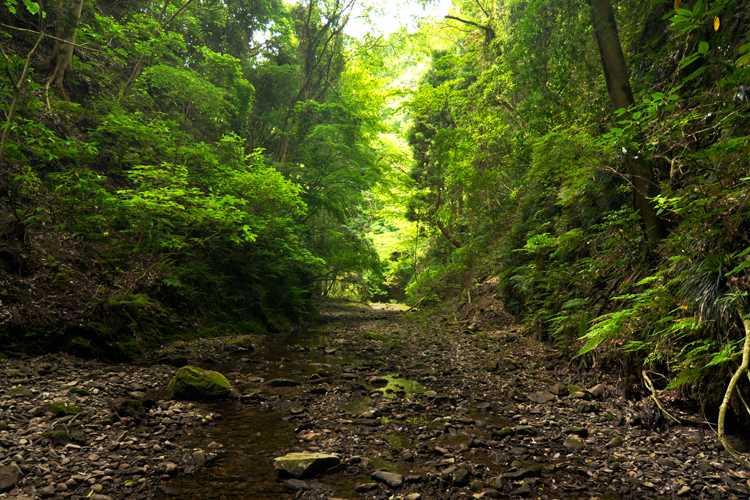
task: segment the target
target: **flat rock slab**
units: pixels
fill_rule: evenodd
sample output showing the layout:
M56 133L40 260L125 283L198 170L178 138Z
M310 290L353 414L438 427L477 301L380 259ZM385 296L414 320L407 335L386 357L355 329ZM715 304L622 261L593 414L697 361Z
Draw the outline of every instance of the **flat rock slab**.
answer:
M370 476L375 480L384 484L390 488L394 488L393 489L401 487L404 481L404 476L400 474L384 471L376 471Z
M6 466L7 467L0 467L0 493L11 489L17 484L19 478L17 472L14 468Z
M527 398L532 401L539 404L543 404L554 400L557 398L554 394L544 391L539 392L535 392L527 395Z
M340 464L340 458L335 455L331 455L320 453L291 453L282 457L276 458L274 462L275 469L281 471L285 471L297 479L304 477L312 477Z

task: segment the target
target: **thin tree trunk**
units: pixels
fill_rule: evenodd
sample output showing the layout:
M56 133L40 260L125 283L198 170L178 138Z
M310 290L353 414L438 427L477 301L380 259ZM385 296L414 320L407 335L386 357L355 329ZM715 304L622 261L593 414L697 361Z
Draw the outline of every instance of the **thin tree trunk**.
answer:
M5 69L9 79L13 88L13 95L4 126L0 135L0 168L3 165L5 152L12 125L14 121L21 95L31 63L32 57L36 51L44 37L43 15L44 9L44 4L40 1L39 20L39 35L33 47L27 56L21 73L17 79L12 74L10 57L5 52L2 44L0 44L0 51L5 61Z
M601 62L611 102L614 109L627 109L634 104L634 100L627 69L612 7L611 0L588 0L591 10L592 22L601 58ZM631 156L627 160L628 171L634 191L634 207L638 210L646 228L649 243L654 245L664 238L664 226L651 199L659 194L659 187L656 183L651 163Z
M47 82L45 88L48 90L51 85L55 85L61 94L67 101L68 97L63 85L66 74L72 71L73 65L73 51L81 16L83 4L83 0L71 0L70 3L61 3L62 12L58 12L58 16L62 19L62 31L59 36L60 40L56 42L55 55L56 53L56 64L52 75Z

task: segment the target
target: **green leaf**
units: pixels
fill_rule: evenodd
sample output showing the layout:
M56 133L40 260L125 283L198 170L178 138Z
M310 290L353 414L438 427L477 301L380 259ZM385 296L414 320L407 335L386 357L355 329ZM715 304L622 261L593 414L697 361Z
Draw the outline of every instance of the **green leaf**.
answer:
M709 51L710 47L709 43L702 40L699 44L698 49L698 53L702 54L706 54Z
M688 82L698 77L699 76L708 69L708 66L702 66L696 70L683 80L683 82Z

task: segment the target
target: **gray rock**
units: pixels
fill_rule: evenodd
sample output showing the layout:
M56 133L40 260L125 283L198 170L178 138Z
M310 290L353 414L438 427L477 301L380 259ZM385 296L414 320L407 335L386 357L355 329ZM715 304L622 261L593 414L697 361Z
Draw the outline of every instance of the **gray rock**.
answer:
M9 466L4 467L0 467L0 493L14 488L18 481L19 476L16 470Z
M283 485L285 490L289 491L294 492L302 490L309 490L311 489L310 485L306 482L298 479L289 479L284 481Z
M568 396L569 392L566 384L562 383L557 383L559 384L556 384L550 388L550 392L560 397Z
M319 453L292 453L279 457L274 460L274 466L277 471L285 471L297 479L304 477L312 477L340 464L340 459L338 456Z
M468 485L470 481L471 477L471 473L463 468L458 468L452 475L453 486L462 487Z
M605 385L603 384L597 384L596 386L592 387L589 391L590 394L596 399L600 399L604 398L607 394L607 389Z
M552 401L556 399L555 395L549 392L543 391L532 393L528 395L527 394L527 398L532 401L539 404L543 404Z
M386 471L376 471L370 476L375 480L379 482L383 483L390 488L394 488L393 489L401 487L404 481L404 477L403 475Z
M588 401L582 400L576 404L576 413L590 413L596 411L597 405Z
M196 465L197 466L201 467L201 466L205 465L206 461L205 453L201 450L196 450L192 455L193 460Z
M415 458L414 453L408 450L404 450L399 454L399 458L400 460L409 462L414 461Z

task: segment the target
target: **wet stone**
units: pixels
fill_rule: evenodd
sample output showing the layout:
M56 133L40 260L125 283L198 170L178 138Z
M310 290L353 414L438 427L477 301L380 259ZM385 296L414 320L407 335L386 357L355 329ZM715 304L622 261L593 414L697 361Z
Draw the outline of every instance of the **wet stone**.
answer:
M607 393L607 389L605 385L603 384L597 384L589 390L589 392L593 398L597 399L601 399L605 397Z
M310 485L306 482L298 479L288 479L283 482L284 489L288 491L295 492L301 490L309 490L311 489Z
M544 404L553 401L558 398L554 394L544 391L540 392L535 392L528 395L527 394L527 398L532 401L539 404Z
M596 411L597 407L596 404L592 403L588 401L583 400L576 403L576 413L590 413Z
M291 453L281 457L276 458L274 462L274 466L277 470L286 472L298 479L302 477L310 477L324 472L329 469L338 465L341 462L338 456L319 453Z
M458 468L452 475L452 481L454 486L461 487L468 485L470 481L471 477L471 473L463 468Z
M376 471L371 475L372 479L382 483L389 487L393 489L401 487L404 481L404 476L400 474L384 471Z
M560 397L567 396L569 393L568 389L566 384L562 383L558 383L551 387L550 390L551 393L556 395Z

